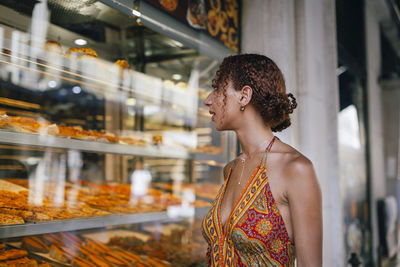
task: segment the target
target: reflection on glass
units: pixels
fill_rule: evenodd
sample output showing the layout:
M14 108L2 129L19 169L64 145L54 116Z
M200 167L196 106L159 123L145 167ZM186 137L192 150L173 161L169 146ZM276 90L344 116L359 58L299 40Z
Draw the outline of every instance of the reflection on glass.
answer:
M366 177L365 154L363 147L361 144L361 134L359 124L359 119L356 107L354 105L350 105L339 112L338 121L339 148L341 191L344 199L345 209L350 216L346 216L345 221L347 226L346 233L346 240L349 251L360 254L361 253L363 241L362 226L359 219L359 214L363 213L363 207L365 192L365 181Z
M144 169L143 162L144 161L138 160L136 163L135 169L132 174L131 177L131 188L130 203L132 204L136 204L140 198L141 199L142 199L146 202L152 202L152 199L149 199L149 197L146 197L148 191L149 185L152 179L150 172L148 170Z

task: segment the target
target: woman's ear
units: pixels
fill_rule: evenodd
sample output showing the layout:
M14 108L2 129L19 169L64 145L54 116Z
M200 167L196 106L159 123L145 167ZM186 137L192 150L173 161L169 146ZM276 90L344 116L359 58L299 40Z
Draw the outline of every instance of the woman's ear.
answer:
M245 106L250 103L252 97L253 91L251 87L246 85L246 86L243 87L240 92L240 102L241 106Z

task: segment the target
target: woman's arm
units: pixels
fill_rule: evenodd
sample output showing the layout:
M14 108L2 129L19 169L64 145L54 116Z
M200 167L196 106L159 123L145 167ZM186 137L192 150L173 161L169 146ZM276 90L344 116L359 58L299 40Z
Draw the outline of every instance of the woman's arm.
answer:
M289 206L294 238L296 257L298 267L322 267L322 204L320 187L312 164L306 157L300 156L289 163L285 170L285 175L288 179L288 191Z

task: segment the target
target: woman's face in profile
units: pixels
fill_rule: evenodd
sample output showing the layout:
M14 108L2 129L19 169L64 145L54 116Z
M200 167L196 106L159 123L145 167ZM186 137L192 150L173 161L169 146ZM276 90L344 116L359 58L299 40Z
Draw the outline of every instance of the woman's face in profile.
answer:
M213 90L207 97L204 101L204 104L209 108L209 112L212 116L211 119L215 124L215 126L218 131L227 130L232 130L233 126L233 122L237 119L237 113L240 112L239 98L240 92L235 90L231 81L230 80L225 88L219 87Z

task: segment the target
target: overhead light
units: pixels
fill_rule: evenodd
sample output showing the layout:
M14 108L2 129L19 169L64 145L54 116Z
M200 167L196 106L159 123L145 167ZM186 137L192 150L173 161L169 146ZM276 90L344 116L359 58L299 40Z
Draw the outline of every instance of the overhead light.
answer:
M72 89L73 93L77 94L81 93L82 90L81 87L77 86L74 86Z
M83 39L76 39L74 42L76 45L83 46L87 44L87 41Z
M182 75L178 74L173 74L172 77L174 80L181 80L182 79Z
M135 106L136 104L136 99L134 98L128 98L127 100L126 98L125 104L129 106Z
M140 17L141 16L141 12L135 9L132 9L132 14L137 17Z
M48 82L48 86L51 88L53 88L57 87L57 82L53 80L52 80Z

